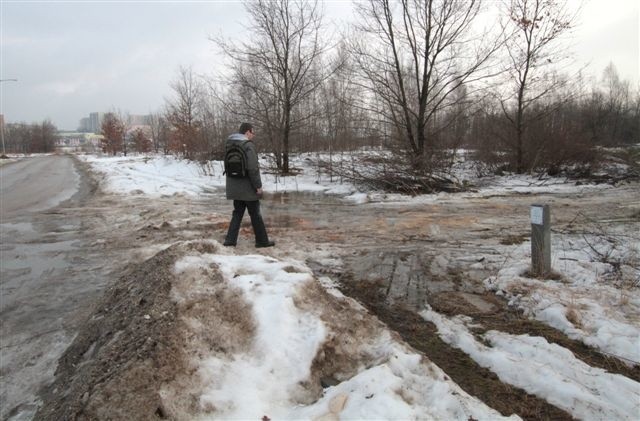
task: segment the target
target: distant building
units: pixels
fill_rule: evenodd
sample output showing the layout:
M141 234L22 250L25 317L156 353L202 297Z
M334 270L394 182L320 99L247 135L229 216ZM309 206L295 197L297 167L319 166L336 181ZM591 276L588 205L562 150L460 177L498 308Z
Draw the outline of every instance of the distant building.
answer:
M78 131L80 132L87 133L91 132L90 120L89 116L81 119L79 124Z
M149 115L129 115L128 124L130 126L148 126L151 116Z
M101 133L101 126L104 113L97 112L89 113L89 117L85 117L79 120L78 132L85 133Z
M96 112L94 112L89 114L89 132L94 133L100 133L101 131L102 120L104 115L104 113Z
M57 132L56 148L58 151L73 152L96 152L101 150L101 143L102 135L97 135L92 133L70 132Z
M93 112L87 117L80 119L78 128L78 132L85 133L101 133L102 127L102 121L106 113L98 112ZM126 125L130 127L137 126L148 126L151 119L151 115L135 115L131 114L123 116L127 119Z

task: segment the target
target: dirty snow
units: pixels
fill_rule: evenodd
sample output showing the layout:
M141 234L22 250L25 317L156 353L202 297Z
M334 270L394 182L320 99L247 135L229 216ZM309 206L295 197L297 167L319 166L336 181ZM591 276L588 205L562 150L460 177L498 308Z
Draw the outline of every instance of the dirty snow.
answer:
M440 335L446 342L470 355L478 364L495 372L503 382L516 386L545 399L552 404L567 411L575 417L581 419L608 419L629 420L636 419L640 411L640 384L623 376L609 373L602 369L591 367L578 359L568 350L555 344L548 343L544 338L525 335L512 335L496 331L490 331L481 336L491 345L488 346L476 340L467 327L468 318L462 317L448 318L428 309L420 313L424 318L437 326Z
M498 416L444 378L441 371L389 337L379 338L375 352L385 355L382 360L350 379L325 390L324 396L312 405L296 405L292 390L307 375L311 361L330 328L312 315L302 312L291 303L298 286L312 280L310 271L297 262L298 273L283 271L285 263L262 257L224 255L180 263L186 265L219 265L228 281L241 288L252 303L260 327L253 351L229 361L212 356L202 362L201 368L212 380L200 401L224 409L224 418L312 418L328 414L328 405L343 395L348 396L342 415L347 418L447 418L493 418ZM593 249L606 246L607 241L582 235L559 233L552 234L553 268L560 276L560 280L527 278L526 274L530 260L530 243L504 247L504 264L484 282L485 288L506 297L512 305L531 317L557 328L568 336L616 357L630 365L640 364L640 299L638 295L640 243L639 234L631 232L628 238L606 252L608 261L594 255ZM548 400L579 418L594 419L636 419L639 412L640 390L636 382L592 368L577 360L566 350L541 339L493 332L484 335L489 347L474 340L462 321L446 319L427 309L422 316L436 323L444 339L467 352L482 365L496 372L502 381L516 385ZM103 187L114 193L156 196L178 194L195 195L225 186L220 162L211 163L207 176L200 165L170 157L106 157L84 156L84 160L104 176ZM294 158L292 166L302 169L302 174L291 178L262 174L265 192L307 191L339 195L354 203L384 202L389 205L411 202L463 201L468 198L519 193L579 192L588 189L610 189L608 185L577 185L559 180L540 181L532 177L516 176L485 180L478 191L456 195L443 193L412 198L378 192L363 192L348 183L331 182L303 157ZM408 396L420 396L420 399L404 399ZM245 396L256 396L249 403Z
M586 344L631 364L640 364L640 299L635 286L615 285L615 280L608 277L614 270L614 264L595 261L588 255L590 247L585 244L585 240L568 234L553 234L552 239L552 248L555 252L552 258L552 268L561 275L561 280L527 278L525 274L529 268L531 244L527 241L513 250L497 275L484 280L486 288L510 299L510 304L524 311L526 315L542 321L563 332L572 339L581 340ZM627 241L620 248L620 278L630 283L637 283L640 278L637 260L640 256L640 241ZM591 243L597 243L595 238Z
M366 348L363 353L373 356L370 361L363 361L361 370L354 376L334 386L326 388L323 395L311 404L302 404L300 385L310 377L310 368L321 345L333 330L341 329L322 320L316 315L297 307L294 302L308 282L318 282L305 265L299 262L285 262L259 255L218 255L186 256L175 264L176 275L214 264L219 268L227 282L243 291L245 299L250 302L258 328L250 350L230 357L212 354L202 359L198 375L208 381L199 401L202 408L216 408L215 419L261 419L265 416L271 419L335 419L338 415L343 419L504 419L501 415L475 398L468 395L454 383L437 367L394 339L386 329L376 338L358 338ZM332 290L332 299L346 299L336 290ZM353 311L366 312L356 306Z

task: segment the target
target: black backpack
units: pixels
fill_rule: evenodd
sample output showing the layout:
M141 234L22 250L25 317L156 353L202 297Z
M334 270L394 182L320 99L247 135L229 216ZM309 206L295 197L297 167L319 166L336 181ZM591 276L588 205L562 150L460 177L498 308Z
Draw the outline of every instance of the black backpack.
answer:
M241 143L234 143L226 149L224 161L224 170L223 175L235 178L243 178L248 175L247 168L247 155L244 146L248 141L244 141Z

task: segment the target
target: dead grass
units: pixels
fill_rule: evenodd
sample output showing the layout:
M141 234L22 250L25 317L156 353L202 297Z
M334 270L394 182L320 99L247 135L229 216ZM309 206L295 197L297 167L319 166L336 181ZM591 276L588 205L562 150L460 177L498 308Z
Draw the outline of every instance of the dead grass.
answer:
M304 386L307 392L299 395L305 397L308 402L302 401L298 403L310 403L318 399L322 394L323 387L345 381L359 373L362 367L380 364L379 357L371 356L367 350L370 344L366 342L367 338L374 341L378 338L384 327L379 321L368 314L357 309L347 300L331 296L327 292L317 281L310 281L299 287L298 292L294 298L294 304L303 311L315 314L324 322L328 331L324 342L319 349L312 363L310 377Z
M576 308L572 306L568 306L566 310L565 315L568 321L572 323L575 327L580 328L582 327L582 324L580 315Z
M517 235L508 235L500 240L500 244L505 245L518 245L524 243L527 239L529 237L523 234L519 234Z
M524 272L522 276L527 278L543 280L548 280L563 281L564 277L561 273L553 269L549 272L545 274L535 274L530 267L529 269Z
M460 314L469 316L482 327L472 329L479 339L482 334L490 330L495 330L515 335L522 335L539 336L545 338L548 342L557 344L572 351L576 357L593 367L598 367L610 372L622 375L636 381L640 381L640 366L629 366L619 359L602 353L595 349L579 341L569 339L565 334L541 322L529 319L519 312L508 307L507 303L496 295L492 303L497 307L497 311L486 313L475 312L467 306L448 306L444 299L430 300L430 304L434 311L451 316ZM580 305L574 301L568 305L566 318L580 328Z

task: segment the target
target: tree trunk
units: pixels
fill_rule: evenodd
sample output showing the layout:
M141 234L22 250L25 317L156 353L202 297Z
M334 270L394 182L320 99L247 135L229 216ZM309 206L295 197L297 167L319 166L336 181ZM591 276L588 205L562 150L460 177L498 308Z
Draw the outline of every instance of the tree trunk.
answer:
M283 140L283 159L282 174L289 174L289 147L290 125L291 109L289 101L285 101L284 108L284 115Z

